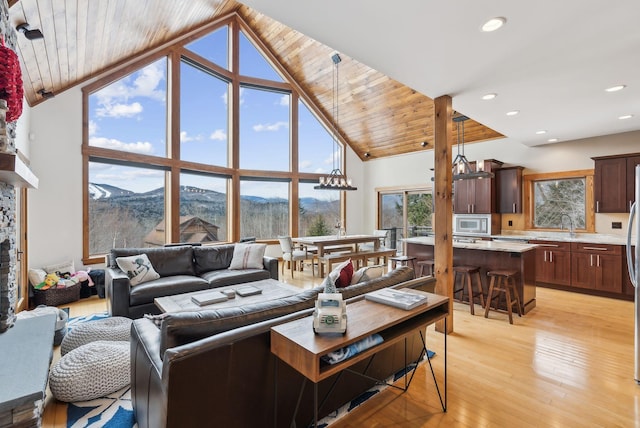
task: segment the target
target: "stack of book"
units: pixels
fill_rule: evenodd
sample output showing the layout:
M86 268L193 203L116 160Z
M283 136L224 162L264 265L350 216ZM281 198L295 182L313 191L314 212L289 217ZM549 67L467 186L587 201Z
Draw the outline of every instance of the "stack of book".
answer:
M365 294L365 298L372 301L396 307L407 310L409 310L427 302L427 293L418 290L410 289L397 289L385 288Z

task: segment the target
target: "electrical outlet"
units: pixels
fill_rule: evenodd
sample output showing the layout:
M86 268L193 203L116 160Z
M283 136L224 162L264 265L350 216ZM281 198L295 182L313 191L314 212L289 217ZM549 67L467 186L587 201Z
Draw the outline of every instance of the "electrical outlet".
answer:
M622 223L620 222L612 222L612 229L622 229Z
M511 227L513 226L513 222L512 220L508 220L508 226Z

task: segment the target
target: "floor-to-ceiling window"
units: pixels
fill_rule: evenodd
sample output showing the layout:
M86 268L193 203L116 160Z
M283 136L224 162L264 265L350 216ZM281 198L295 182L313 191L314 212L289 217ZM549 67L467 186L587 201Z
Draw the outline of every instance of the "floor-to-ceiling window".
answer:
M104 77L84 88L84 134L85 208L84 261L88 263L102 261L102 255L114 247L137 247L160 246L170 242L227 242L250 236L260 239L271 239L288 234L300 235L334 231L334 224L344 218L340 192L313 189L317 179L331 171L334 157L341 159L327 126L308 106L308 102L257 46L235 18L194 39L189 38ZM233 46L237 46L238 55L233 55Z

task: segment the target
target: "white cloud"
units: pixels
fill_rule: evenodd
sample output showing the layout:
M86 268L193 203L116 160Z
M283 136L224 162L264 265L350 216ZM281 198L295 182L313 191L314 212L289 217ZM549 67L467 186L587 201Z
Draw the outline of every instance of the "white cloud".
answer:
M282 96L279 101L278 105L288 107L290 102L290 95L286 94L287 95L282 95Z
M328 171L321 167L317 168L314 172L314 173L319 174L325 173L328 172Z
M334 160L339 160L340 152L337 150L336 150L327 158L323 161L326 164L334 164Z
M281 127L288 128L288 125L289 126L287 122L280 121L273 124L259 124L255 125L252 127L254 131L258 132L267 131L279 131Z
M312 161L304 160L306 161L302 161L299 163L299 167L300 169L304 169L308 168L313 165L313 163Z
M142 142L126 143L115 139L111 139L102 137L94 137L89 139L89 144L92 146L110 149L143 154L149 154L153 153L153 145L149 142Z
M225 131L221 129L218 129L212 132L209 138L212 140L225 141L227 140L227 135Z
M96 115L99 117L113 117L117 118L122 117L132 117L136 116L144 110L141 104L137 102L130 104L104 104L104 106L96 109Z
M181 131L180 134L180 142L203 141L203 136L199 134L195 136L189 136L187 132L188 131Z
M125 170L107 174L108 173L96 174L95 178L99 180L97 181L110 182L118 181L123 182L129 182L136 179L145 178L151 178L155 177L164 178L164 172L157 170L133 169Z
M88 132L89 130L89 135L90 137L96 134L99 128L96 122L91 120L89 122Z
M244 103L244 88L241 87L239 91L240 105L243 105ZM222 99L225 106L229 105L228 104L228 92L224 92L222 96L221 94L221 99Z

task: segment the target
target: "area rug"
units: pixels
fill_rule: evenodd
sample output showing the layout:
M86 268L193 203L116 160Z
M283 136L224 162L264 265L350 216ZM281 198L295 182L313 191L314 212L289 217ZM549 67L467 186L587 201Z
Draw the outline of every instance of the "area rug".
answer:
M128 386L107 396L88 401L68 403L67 408L67 428L133 428L137 426L135 422L131 399L130 387ZM70 318L67 327L68 331L72 330L76 325L86 322L107 318L109 315L106 313L98 313L85 316Z
M376 384L368 390L357 397L326 416L318 421L318 428L325 428L333 424L363 404L368 400L388 387L387 383L393 383L397 381L405 375L411 376L411 372L417 368L417 364L413 363L386 379L384 384ZM434 351L427 350L427 357L430 359L436 355ZM426 360L426 358L418 364L422 364Z

